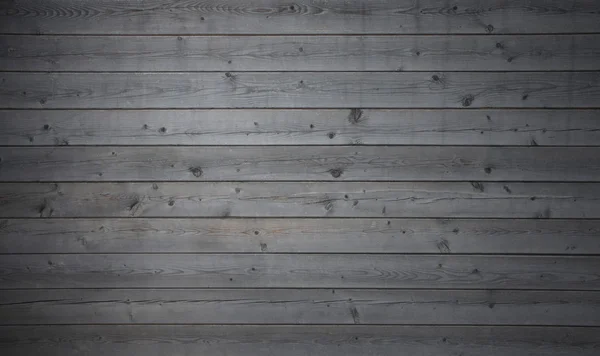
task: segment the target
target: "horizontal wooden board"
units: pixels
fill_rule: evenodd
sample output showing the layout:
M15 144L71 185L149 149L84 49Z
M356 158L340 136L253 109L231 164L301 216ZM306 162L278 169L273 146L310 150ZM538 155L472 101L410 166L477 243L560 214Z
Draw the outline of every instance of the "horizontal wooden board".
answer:
M518 71L565 70L600 70L600 35L482 36L267 36L263 37L231 36L141 36L116 37L112 36L0 36L0 45L7 50L0 53L0 70L9 71L359 71L367 70L374 71L488 71L495 70Z
M1 108L201 108L458 108L480 108L484 107L515 108L598 108L600 101L600 72L479 72L475 73L455 72L286 72L164 73L30 73L0 72L0 83L4 89L0 93Z
M227 288L385 288L486 289L527 289L600 290L600 259L595 257L573 256L555 256L443 255L287 254L124 254L0 255L0 289L31 288Z
M262 217L438 217L557 218L600 218L600 185L592 183L557 183L419 182L392 183L358 182L286 183L224 183L188 182L177 183L0 183L0 217Z
M359 145L411 145L445 145L600 146L600 111L596 110L403 110L364 110L360 109L342 110L223 110L0 110L0 142L4 145L163 145Z
M414 219L173 219L142 219L0 219L0 253L153 253L157 252L218 253L308 253L432 253L535 254L600 254L600 220L504 220L478 219L474 220Z
M0 3L0 33L52 34L202 34L309 34L342 34L397 33L401 34L464 33L494 34L499 33L535 33L600 32L600 5L593 1L535 0L499 1L489 0L464 0L452 2L441 2L437 0L423 0L416 2L409 0L390 1L382 0L342 0L285 2L280 0L247 0L242 3L232 0L186 1L153 0L140 2L131 0L57 0L41 3L35 0L5 0Z
M438 356L451 355L476 356L484 355L495 356L546 356L550 353L557 356L596 356L600 342L600 328L547 327L431 326L287 326L283 325L271 326L251 325L245 326L153 325L55 326L22 326L0 327L0 351L8 355L80 355L84 353L89 356L112 355L116 356L138 354L151 356L168 355L216 355L245 356L251 355L278 356L284 354L290 356L322 355L335 356L394 355L403 356L426 355Z
M519 325L600 326L600 292L491 291L379 290L345 290L277 289L175 290L171 289L153 290L127 290L17 290L3 291L0 297L0 325L56 324L151 324L155 323L168 324L376 324Z
M0 148L0 181L284 181L463 181L467 180L490 181L600 181L600 148L562 147L553 148L549 147L508 148L504 147L464 147L378 146L360 147L348 146L344 147L318 146L310 147L287 146L283 147L56 147L46 148L14 147Z

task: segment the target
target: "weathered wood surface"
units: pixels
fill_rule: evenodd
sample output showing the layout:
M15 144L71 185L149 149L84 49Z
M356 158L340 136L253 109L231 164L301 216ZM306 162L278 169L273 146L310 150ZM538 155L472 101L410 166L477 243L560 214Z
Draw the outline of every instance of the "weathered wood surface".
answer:
M59 147L45 148L16 147L0 148L0 181L227 181L466 181L600 181L600 148L562 147L553 148L549 147L516 148L498 147L423 147L419 146L317 147L286 146L282 147Z
M600 220L509 220L477 219L473 220L417 219L186 219L141 219L0 219L0 253L154 253L158 252L217 253L371 253L524 254L600 254Z
M228 182L214 183L198 182L172 183L0 183L0 217L266 217L445 217L466 218L470 217L523 218L600 218L600 185L592 183L529 183L507 182L503 183L473 182L398 182L394 183L368 182L274 183L241 183Z
M301 254L93 254L83 255L75 254L45 255L0 255L0 289L29 288L200 288L299 288L416 288L455 289L523 289L600 290L600 258L580 256L429 255Z
M600 110L471 110L452 109L446 110L334 110L256 110L10 110L0 110L0 143L4 145L165 145L400 145L443 145L600 146Z
M18 34L268 34L379 34L391 34L471 33L484 34L511 33L559 33L600 32L600 5L594 1L526 0L509 1L481 0L463 0L450 3L436 0L367 1L357 0L301 1L289 2L278 0L254 0L241 3L233 0L213 0L209 1L191 0L170 1L166 0L135 1L103 0L57 0L40 2L35 0L3 0L0 4L0 32Z
M0 101L3 108L172 108L355 108L359 107L382 108L596 108L600 105L600 72L480 72L474 73L454 72L279 72L169 73L26 73L0 72Z
M138 354L153 356L166 355L218 355L245 356L250 355L279 356L284 354L290 356L322 355L335 356L393 355L404 356L424 355L441 356L452 355L475 356L487 355L492 356L546 356L550 353L557 356L596 356L600 345L600 328L556 327L424 326L293 326L279 325L275 326L257 325L238 326L194 325L96 325L54 326L22 326L0 327L0 351L8 355L80 355L84 353L89 356L112 355L116 356Z
M485 71L600 70L600 35L550 36L483 36L277 36L253 37L209 36L205 37L187 36L98 37L82 36L0 36L0 70L9 71L365 71Z
M168 289L156 290L126 290L4 290L0 296L0 325L59 324L234 324L385 324L500 325L533 325L600 326L600 292L495 291L380 290L271 289L179 290Z

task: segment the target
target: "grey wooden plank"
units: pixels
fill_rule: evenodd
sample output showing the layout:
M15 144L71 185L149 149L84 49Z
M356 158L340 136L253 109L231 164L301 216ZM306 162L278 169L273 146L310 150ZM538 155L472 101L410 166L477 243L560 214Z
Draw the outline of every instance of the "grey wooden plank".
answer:
M367 109L337 110L216 110L0 110L0 142L5 145L152 145L165 144L188 145L366 145L384 144L455 145L499 145L600 146L600 110L472 110L451 109L447 110L371 110Z
M179 183L0 183L0 217L231 217L438 217L545 218L600 218L600 191L598 183L544 183L418 182L367 182L276 183L189 182Z
M465 147L379 146L347 147L319 146L306 147L298 146L270 147L53 147L49 148L15 147L0 148L0 181L284 181L462 181L466 180L493 181L600 181L600 148L564 147L528 147L524 148L490 147Z
M125 37L105 36L0 36L0 45L8 50L0 52L0 70L9 71L359 71L367 70L376 71L481 71L600 70L600 35L481 36L268 36L264 37L230 36L129 36Z
M455 72L244 72L206 73L27 73L5 72L0 74L0 81L4 88L0 93L0 101L3 108L196 108L363 108L490 108L591 108L598 107L600 100L600 72L479 72L475 73Z
M584 256L443 255L297 254L57 254L38 255L0 255L0 289L33 288L228 288L369 288L503 289L600 290L600 258Z
M504 325L533 325L596 326L600 325L600 292L488 291L386 290L261 289L179 290L168 289L154 290L15 290L3 291L0 297L0 325L78 324L264 324L385 324Z
M0 327L0 350L9 355L80 355L84 353L89 356L142 354L151 356L166 355L225 355L238 356L255 355L278 356L283 354L291 356L322 355L332 356L365 355L392 355L407 356L420 355L443 356L452 355L475 356L485 355L496 356L546 356L550 353L557 356L596 356L600 343L600 328L551 327L451 326L292 326L283 325L273 326L250 325L246 326L192 325L116 325L94 326L79 325L75 326L22 326Z
M56 34L173 34L177 33L214 34L293 34L416 33L420 34L437 33L535 33L600 32L600 6L594 1L526 0L507 1L481 0L463 0L451 3L434 0L409 1L361 0L297 1L292 3L279 0L253 0L240 3L232 0L188 1L151 0L142 2L129 0L55 0L41 3L34 0L3 0L0 6L0 33Z
M158 252L217 253L311 253L429 253L466 254L470 253L497 254L600 254L600 220L550 220L438 219L205 219L60 219L0 219L0 253L154 253Z

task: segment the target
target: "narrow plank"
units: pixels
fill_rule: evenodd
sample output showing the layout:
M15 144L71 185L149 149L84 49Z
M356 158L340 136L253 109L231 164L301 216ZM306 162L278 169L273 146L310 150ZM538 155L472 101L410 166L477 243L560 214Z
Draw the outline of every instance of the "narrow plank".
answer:
M304 147L298 146L279 147L86 147L0 148L0 181L232 181L412 181L460 181L469 180L494 181L598 181L600 177L600 148L562 147L558 148L544 147L515 148L497 147L443 147L399 146L339 147L325 146Z
M569 256L438 255L409 255L309 254L89 254L85 255L68 254L64 255L0 255L0 289L31 288L190 288L369 288L504 289L600 290L600 259L595 257Z
M141 219L11 219L0 220L0 253L154 253L158 252L185 253L379 253L515 254L600 254L600 220L504 220L482 219L473 220L413 219L185 219Z
M600 146L600 111L594 110L433 110L266 110L250 110L0 110L0 142L5 145L29 146L34 145L204 145L401 145L479 145Z
M368 182L282 183L237 183L227 182L217 183L190 182L180 183L0 183L0 217L250 217L386 217L523 218L600 218L600 191L598 183L534 183L428 182L382 183Z
M596 108L600 100L600 72L479 72L475 73L455 72L267 72L183 73L26 73L0 72L0 81L4 89L0 93L0 101L3 108L89 108L321 108L469 108Z
M48 3L34 0L5 0L0 3L0 33L53 34L282 34L367 34L388 33L407 34L455 33L521 33L600 32L600 6L593 1L535 0L496 1L492 0L463 0L452 3L435 0L402 0L391 2L384 0L344 0L284 2L280 0L249 0L241 4L233 0L187 1L152 0L148 1L92 0L54 0Z
M600 70L600 35L475 36L269 36L265 37L227 36L188 37L184 36L129 36L125 37L105 36L96 37L82 36L0 36L0 45L8 50L0 53L0 70L7 71L361 71L477 71Z
M164 289L160 290L16 290L4 291L0 297L0 325L79 324L93 323L98 324L354 324L370 324L527 325L598 326L600 322L600 292L495 291L375 290L328 290L292 289L284 290L270 289L183 290Z

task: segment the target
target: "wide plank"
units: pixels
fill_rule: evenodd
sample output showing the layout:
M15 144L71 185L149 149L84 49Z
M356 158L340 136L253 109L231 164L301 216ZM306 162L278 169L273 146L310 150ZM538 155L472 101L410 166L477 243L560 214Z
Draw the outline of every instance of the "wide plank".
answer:
M0 326L0 351L7 355L76 355L103 356L107 355L122 356L135 354L153 356L173 355L290 356L323 355L334 356L394 355L403 356L425 355L438 356L456 355L471 356L546 356L550 353L556 356L596 356L600 345L600 328L554 327L472 326L350 326L248 325L244 326L194 325L55 325L51 326Z
M600 181L600 148L562 147L558 148L544 147L513 148L499 147L457 147L385 146L353 147L314 146L310 147L287 146L283 147L58 147L46 148L16 147L0 148L0 181L238 181L465 181Z
M0 45L7 50L0 53L0 70L7 71L365 71L485 71L600 70L600 35L482 36L262 36L255 37L241 36L126 36L0 36Z
M527 146L600 146L600 110L465 110L458 109L440 110L373 110L367 109L329 110L226 110L0 110L0 144L17 146L54 145L304 145L500 145Z
M24 109L31 108L67 109L72 108L122 108L349 108L489 108L598 108L600 101L600 72L469 72L261 72L157 73L30 73L0 72L0 104L2 108Z
M196 290L190 289L124 290L6 290L0 296L0 325L75 324L266 324L374 324L519 325L600 326L600 292L556 292L536 291L394 290L254 289Z
M493 0L463 0L451 2L434 0L399 0L391 2L384 0L342 0L312 1L304 0L289 2L278 0L247 0L242 3L232 0L148 0L143 2L128 0L57 0L41 2L34 0L3 0L0 4L0 32L18 34L259 34L407 34L462 33L494 34L499 33L537 33L600 32L600 5L594 1L528 0L497 1Z
M388 217L521 218L600 218L600 185L593 183L522 183L518 182L490 183L475 182L376 182L262 183L207 182L165 183L0 183L0 217L246 217Z
M0 289L31 288L35 289L54 288L281 288L376 288L475 289L541 289L570 290L600 290L600 258L584 256L561 256L439 255L347 254L85 254L45 254L41 255L0 255Z
M0 253L154 253L158 252L193 253L382 253L511 254L600 254L600 220L550 220L528 219L523 220L465 219L293 219L155 219L58 219L0 219Z

